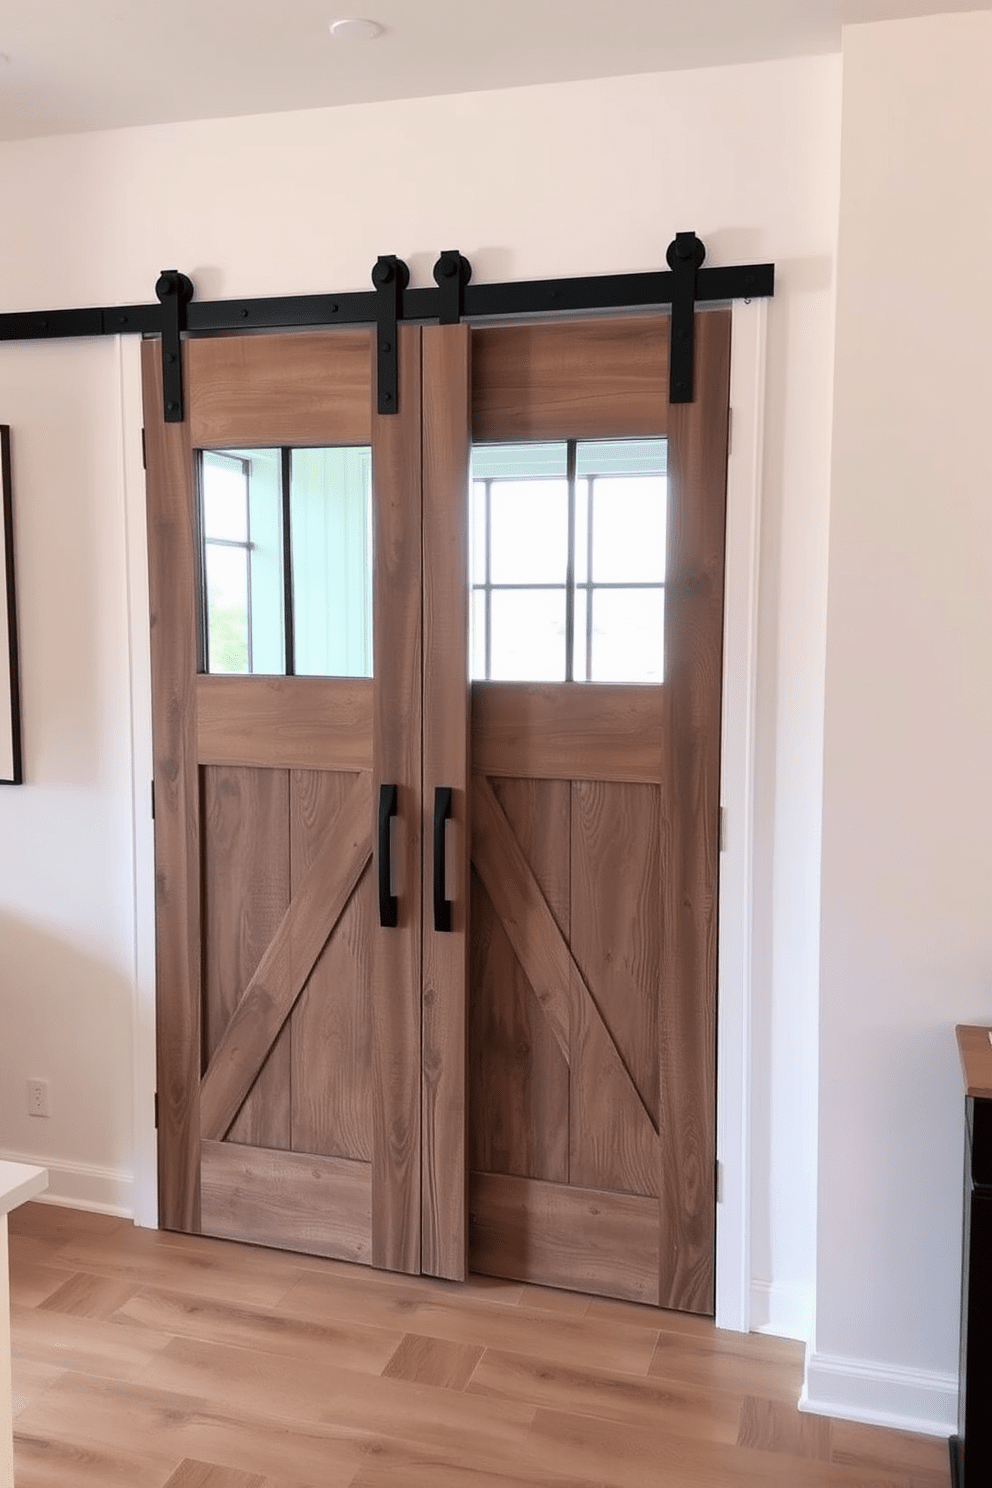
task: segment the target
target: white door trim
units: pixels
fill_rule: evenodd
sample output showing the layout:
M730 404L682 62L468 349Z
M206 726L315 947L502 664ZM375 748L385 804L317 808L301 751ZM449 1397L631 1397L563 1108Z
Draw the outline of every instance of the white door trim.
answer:
M120 376L121 436L125 505L131 725L134 922L133 1081L133 1216L136 1224L155 1229L158 1224L157 1177L157 1139L154 1110L157 1081L155 1007L156 979L154 834L151 785L153 774L149 600L145 488L142 433L143 421L139 337L118 337Z
M753 852L761 483L764 401L766 302L762 299L733 305L731 356L731 436L728 469L721 758L722 847L719 873L717 1091L717 1151L719 1175L716 1221L716 1323L721 1328L747 1332L751 1321L750 1202L751 1011Z

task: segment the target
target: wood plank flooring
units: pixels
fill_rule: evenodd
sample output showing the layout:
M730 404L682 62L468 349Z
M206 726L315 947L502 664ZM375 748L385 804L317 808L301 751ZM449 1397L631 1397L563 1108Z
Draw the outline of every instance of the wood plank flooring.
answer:
M461 1285L375 1272L353 1265L135 1228L122 1220L33 1203L10 1215L16 1488L539 1488L948 1488L947 1443L802 1415L796 1410L803 1350L787 1340L722 1333L700 1318L480 1277Z

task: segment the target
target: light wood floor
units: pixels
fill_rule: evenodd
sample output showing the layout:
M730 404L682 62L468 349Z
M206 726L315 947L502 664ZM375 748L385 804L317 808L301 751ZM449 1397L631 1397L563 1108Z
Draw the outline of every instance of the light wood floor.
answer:
M127 1222L34 1203L10 1216L17 1488L337 1488L831 1488L947 1488L947 1443L799 1415L795 1407L801 1381L801 1348L787 1341L717 1333L710 1323L644 1307L475 1277L465 1286L394 1277L352 1266L213 1241L139 1230Z

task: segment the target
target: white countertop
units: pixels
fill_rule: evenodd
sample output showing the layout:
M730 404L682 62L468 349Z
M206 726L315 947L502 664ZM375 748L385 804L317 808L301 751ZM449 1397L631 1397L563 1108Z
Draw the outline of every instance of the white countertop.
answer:
M5 1215L12 1210L45 1190L48 1185L48 1173L45 1168L14 1162L0 1160L0 1215Z

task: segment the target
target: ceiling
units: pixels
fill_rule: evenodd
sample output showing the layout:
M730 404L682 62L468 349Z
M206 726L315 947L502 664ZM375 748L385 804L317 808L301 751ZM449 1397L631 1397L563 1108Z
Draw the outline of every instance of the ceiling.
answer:
M989 8L985 0L695 0L377 0L174 0L167 9L151 0L0 0L0 139L286 110L753 61L839 50L842 24ZM385 27L382 35L369 43L332 41L327 25L341 16L370 15Z

